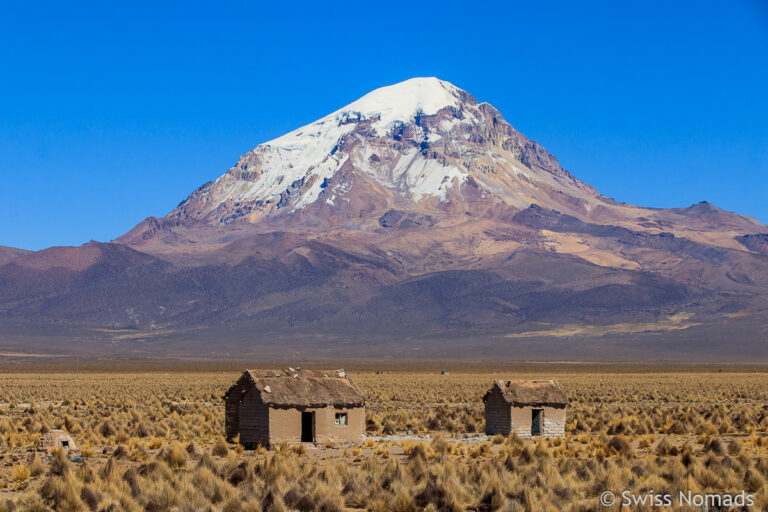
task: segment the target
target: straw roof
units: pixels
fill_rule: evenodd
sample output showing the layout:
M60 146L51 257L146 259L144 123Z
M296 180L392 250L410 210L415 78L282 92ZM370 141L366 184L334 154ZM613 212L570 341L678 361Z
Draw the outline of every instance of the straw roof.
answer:
M507 403L517 406L552 406L561 407L568 404L568 399L566 394L560 387L556 380L494 380L494 387L483 397L483 401L487 400L488 396L492 393L494 388L498 388L501 392L503 398Z
M260 395L263 403L271 406L282 407L322 407L330 405L341 407L356 407L363 406L365 401L364 397L360 391L351 381L344 370L309 370L289 368L280 370L246 370L238 383L246 379L248 385L242 392L240 399L251 389L255 389ZM229 389L224 398L228 398L236 390L237 383Z

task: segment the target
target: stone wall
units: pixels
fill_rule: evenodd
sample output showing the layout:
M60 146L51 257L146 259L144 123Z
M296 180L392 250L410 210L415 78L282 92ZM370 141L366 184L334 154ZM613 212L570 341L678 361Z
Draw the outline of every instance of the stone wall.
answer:
M70 455L79 455L80 451L74 441L68 433L61 430L56 429L48 432L40 438L36 447L36 451L41 452L50 456L56 448L63 448Z
M566 408L544 407L527 407L511 407L512 429L522 438L531 438L531 430L533 415L533 409L543 409L543 423L541 427L541 431L542 437L563 437L566 418Z
M486 398L485 403L485 431L486 435L493 435L500 434L505 436L509 434L512 426L510 412L510 405L504 400L500 391L495 385L492 390Z
M241 400L244 400L248 393L252 388L252 382L243 374L229 391L228 395L225 400L225 430L227 439L231 440L239 434L240 429L239 416L240 414Z
M564 437L564 433L566 422L566 407L558 408L549 407L544 409L544 423L542 429L542 433L543 437Z
M240 435L240 442L246 447L251 448L258 444L265 445L269 445L270 433L270 423L269 419L270 411L269 407L262 402L259 393L253 391L246 394L242 402L239 404L237 433Z

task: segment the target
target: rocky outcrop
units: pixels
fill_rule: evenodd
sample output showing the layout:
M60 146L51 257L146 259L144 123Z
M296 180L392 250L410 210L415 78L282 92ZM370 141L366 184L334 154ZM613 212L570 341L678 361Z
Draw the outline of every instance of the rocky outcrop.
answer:
M764 255L768 255L768 233L761 234L749 234L736 237L739 242L750 250Z

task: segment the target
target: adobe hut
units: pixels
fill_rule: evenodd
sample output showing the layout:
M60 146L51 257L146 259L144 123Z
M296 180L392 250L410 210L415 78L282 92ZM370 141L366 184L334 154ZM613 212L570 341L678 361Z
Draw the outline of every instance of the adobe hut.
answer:
M285 442L356 442L361 440L365 426L364 396L351 381L344 370L323 371L288 368L284 370L246 370L239 379L225 394L225 414L226 436L230 441L239 434L239 440L244 446L269 445Z
M63 448L67 453L67 455L72 456L79 454L79 450L74 441L68 433L62 430L51 430L41 437L36 447L36 452L43 454L45 456L52 456L54 449L59 448Z
M486 435L508 435L514 431L522 438L540 437L563 437L566 420L566 407L569 399L555 380L513 380L507 381L495 380L493 386L484 396L486 430Z

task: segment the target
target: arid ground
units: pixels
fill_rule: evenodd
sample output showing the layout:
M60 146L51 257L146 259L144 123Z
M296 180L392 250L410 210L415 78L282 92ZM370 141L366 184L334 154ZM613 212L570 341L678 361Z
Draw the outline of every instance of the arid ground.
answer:
M768 508L768 371L759 367L663 367L560 364L501 369L452 370L447 376L434 369L396 369L378 374L371 368L349 368L352 378L367 396L367 436L361 444L345 446L280 446L248 452L223 440L223 393L238 376L238 370L196 372L173 370L142 373L124 370L101 373L37 369L0 374L0 510L35 511L107 511L420 510L590 511L620 509L599 504L601 492L629 490L637 495L680 492L754 494L754 511ZM531 441L510 437L485 438L481 397L495 378L557 378L570 397L565 440ZM60 454L48 460L35 456L32 450L43 433L56 428L68 431L82 450L83 461L69 461ZM656 510L647 505L631 510Z

